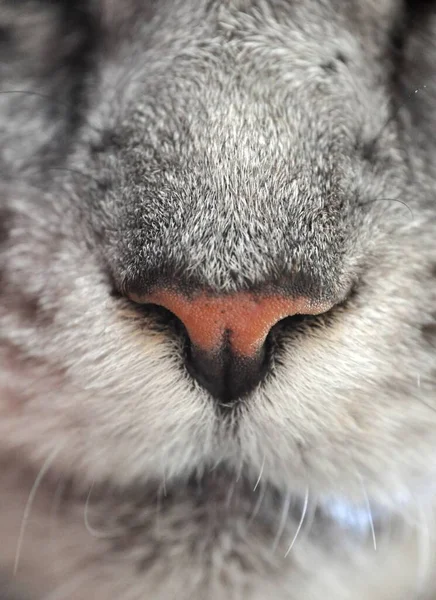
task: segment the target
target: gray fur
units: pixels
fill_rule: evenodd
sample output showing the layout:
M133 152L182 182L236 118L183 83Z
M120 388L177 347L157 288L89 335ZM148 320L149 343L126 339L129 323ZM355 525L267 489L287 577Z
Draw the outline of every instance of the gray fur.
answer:
M431 567L435 556L436 396L435 104L436 12L429 2L407 4L394 0L145 0L57 3L1 0L0 127L0 536L0 568L37 598L242 600L289 599L415 600L434 597L436 583ZM330 315L277 328L272 366L263 384L224 418L208 395L185 371L181 336L156 314L133 305L124 294L175 280L188 292L278 289L339 303ZM337 518L338 506L348 506L353 515L372 509L362 528ZM37 492L23 528L23 513L32 489Z

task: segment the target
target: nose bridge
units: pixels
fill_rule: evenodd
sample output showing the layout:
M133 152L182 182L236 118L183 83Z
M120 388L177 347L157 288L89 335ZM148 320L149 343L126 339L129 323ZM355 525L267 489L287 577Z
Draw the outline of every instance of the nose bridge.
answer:
M290 315L303 314L317 314L325 311L326 307L321 303L313 302L304 297L287 297L276 294L262 296L248 292L240 292L232 295L216 296L203 293L190 297L171 289L160 289L142 298L136 297L132 298L140 302L161 305L178 317L187 330L191 343L199 349L209 353L219 350L225 340L229 345L233 353L248 358L255 356L262 346L269 331L277 322Z

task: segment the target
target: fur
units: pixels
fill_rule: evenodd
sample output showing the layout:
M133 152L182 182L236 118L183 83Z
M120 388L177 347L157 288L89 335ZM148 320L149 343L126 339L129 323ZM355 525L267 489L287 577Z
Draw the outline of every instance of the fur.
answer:
M53 2L0 0L0 201L0 535L0 570L32 599L161 600L179 599L290 600L430 600L434 597L436 445L436 210L435 206L436 150L436 11L433 3L390 0L155 0ZM263 383L231 409L223 410L189 374L184 364L184 337L163 312L131 303L127 295L174 282L188 292L230 293L274 288L336 303L327 315L283 321L271 332L272 362Z

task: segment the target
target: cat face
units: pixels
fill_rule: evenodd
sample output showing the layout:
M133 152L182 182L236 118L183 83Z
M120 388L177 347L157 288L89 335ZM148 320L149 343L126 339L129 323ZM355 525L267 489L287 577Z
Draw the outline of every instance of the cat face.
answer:
M1 103L2 140L0 339L0 442L3 453L14 452L37 464L56 449L55 465L85 484L107 479L120 484L173 485L218 465L255 481L260 476L279 491L310 489L321 496L337 489L349 497L361 496L362 478L371 497L385 504L426 487L436 452L434 405L435 281L434 208L424 166L410 123L417 99L404 106L398 76L399 49L392 40L404 16L396 2L167 2L138 7L132 2L116 12L107 1L96 15L64 8L75 17L73 32L65 33L64 12L29 2L28 20L38 15L46 38L33 34L34 45L19 48L27 12L18 17L11 3L4 3L12 16L4 37L14 68L4 72ZM294 315L270 324L262 342L262 373L246 393L227 399L225 389L216 398L188 363L194 340L185 323L147 301L157 291L171 290L191 306L200 296L212 301L303 297L322 307L322 314ZM224 378L236 359L231 347L225 365L213 377ZM236 367L232 379L246 376ZM214 369L215 356L203 368Z

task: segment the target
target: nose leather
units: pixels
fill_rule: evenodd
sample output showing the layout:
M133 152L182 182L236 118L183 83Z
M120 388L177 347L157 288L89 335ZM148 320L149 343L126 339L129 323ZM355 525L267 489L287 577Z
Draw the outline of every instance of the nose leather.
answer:
M263 344L271 328L279 321L286 317L298 314L317 314L325 312L329 307L326 303L312 301L304 297L288 297L277 295L260 296L249 292L241 292L233 295L215 296L203 293L190 297L172 289L159 289L146 296L130 295L137 302L154 304L162 306L173 313L184 324L191 342L197 348L209 353L219 350L223 343L229 344L232 353L241 357L248 358L255 356Z
M177 290L166 288L156 288L152 293L142 296L130 294L130 298L136 302L163 306L182 322L187 332L190 342L186 355L186 366L191 375L215 398L220 401L220 406L230 406L237 400L253 391L268 371L268 360L265 341L272 327L279 321L286 317L298 314L319 314L331 307L325 303L313 301L302 296L293 297L277 294L259 294L244 292L226 295L216 295L201 293L189 296Z

